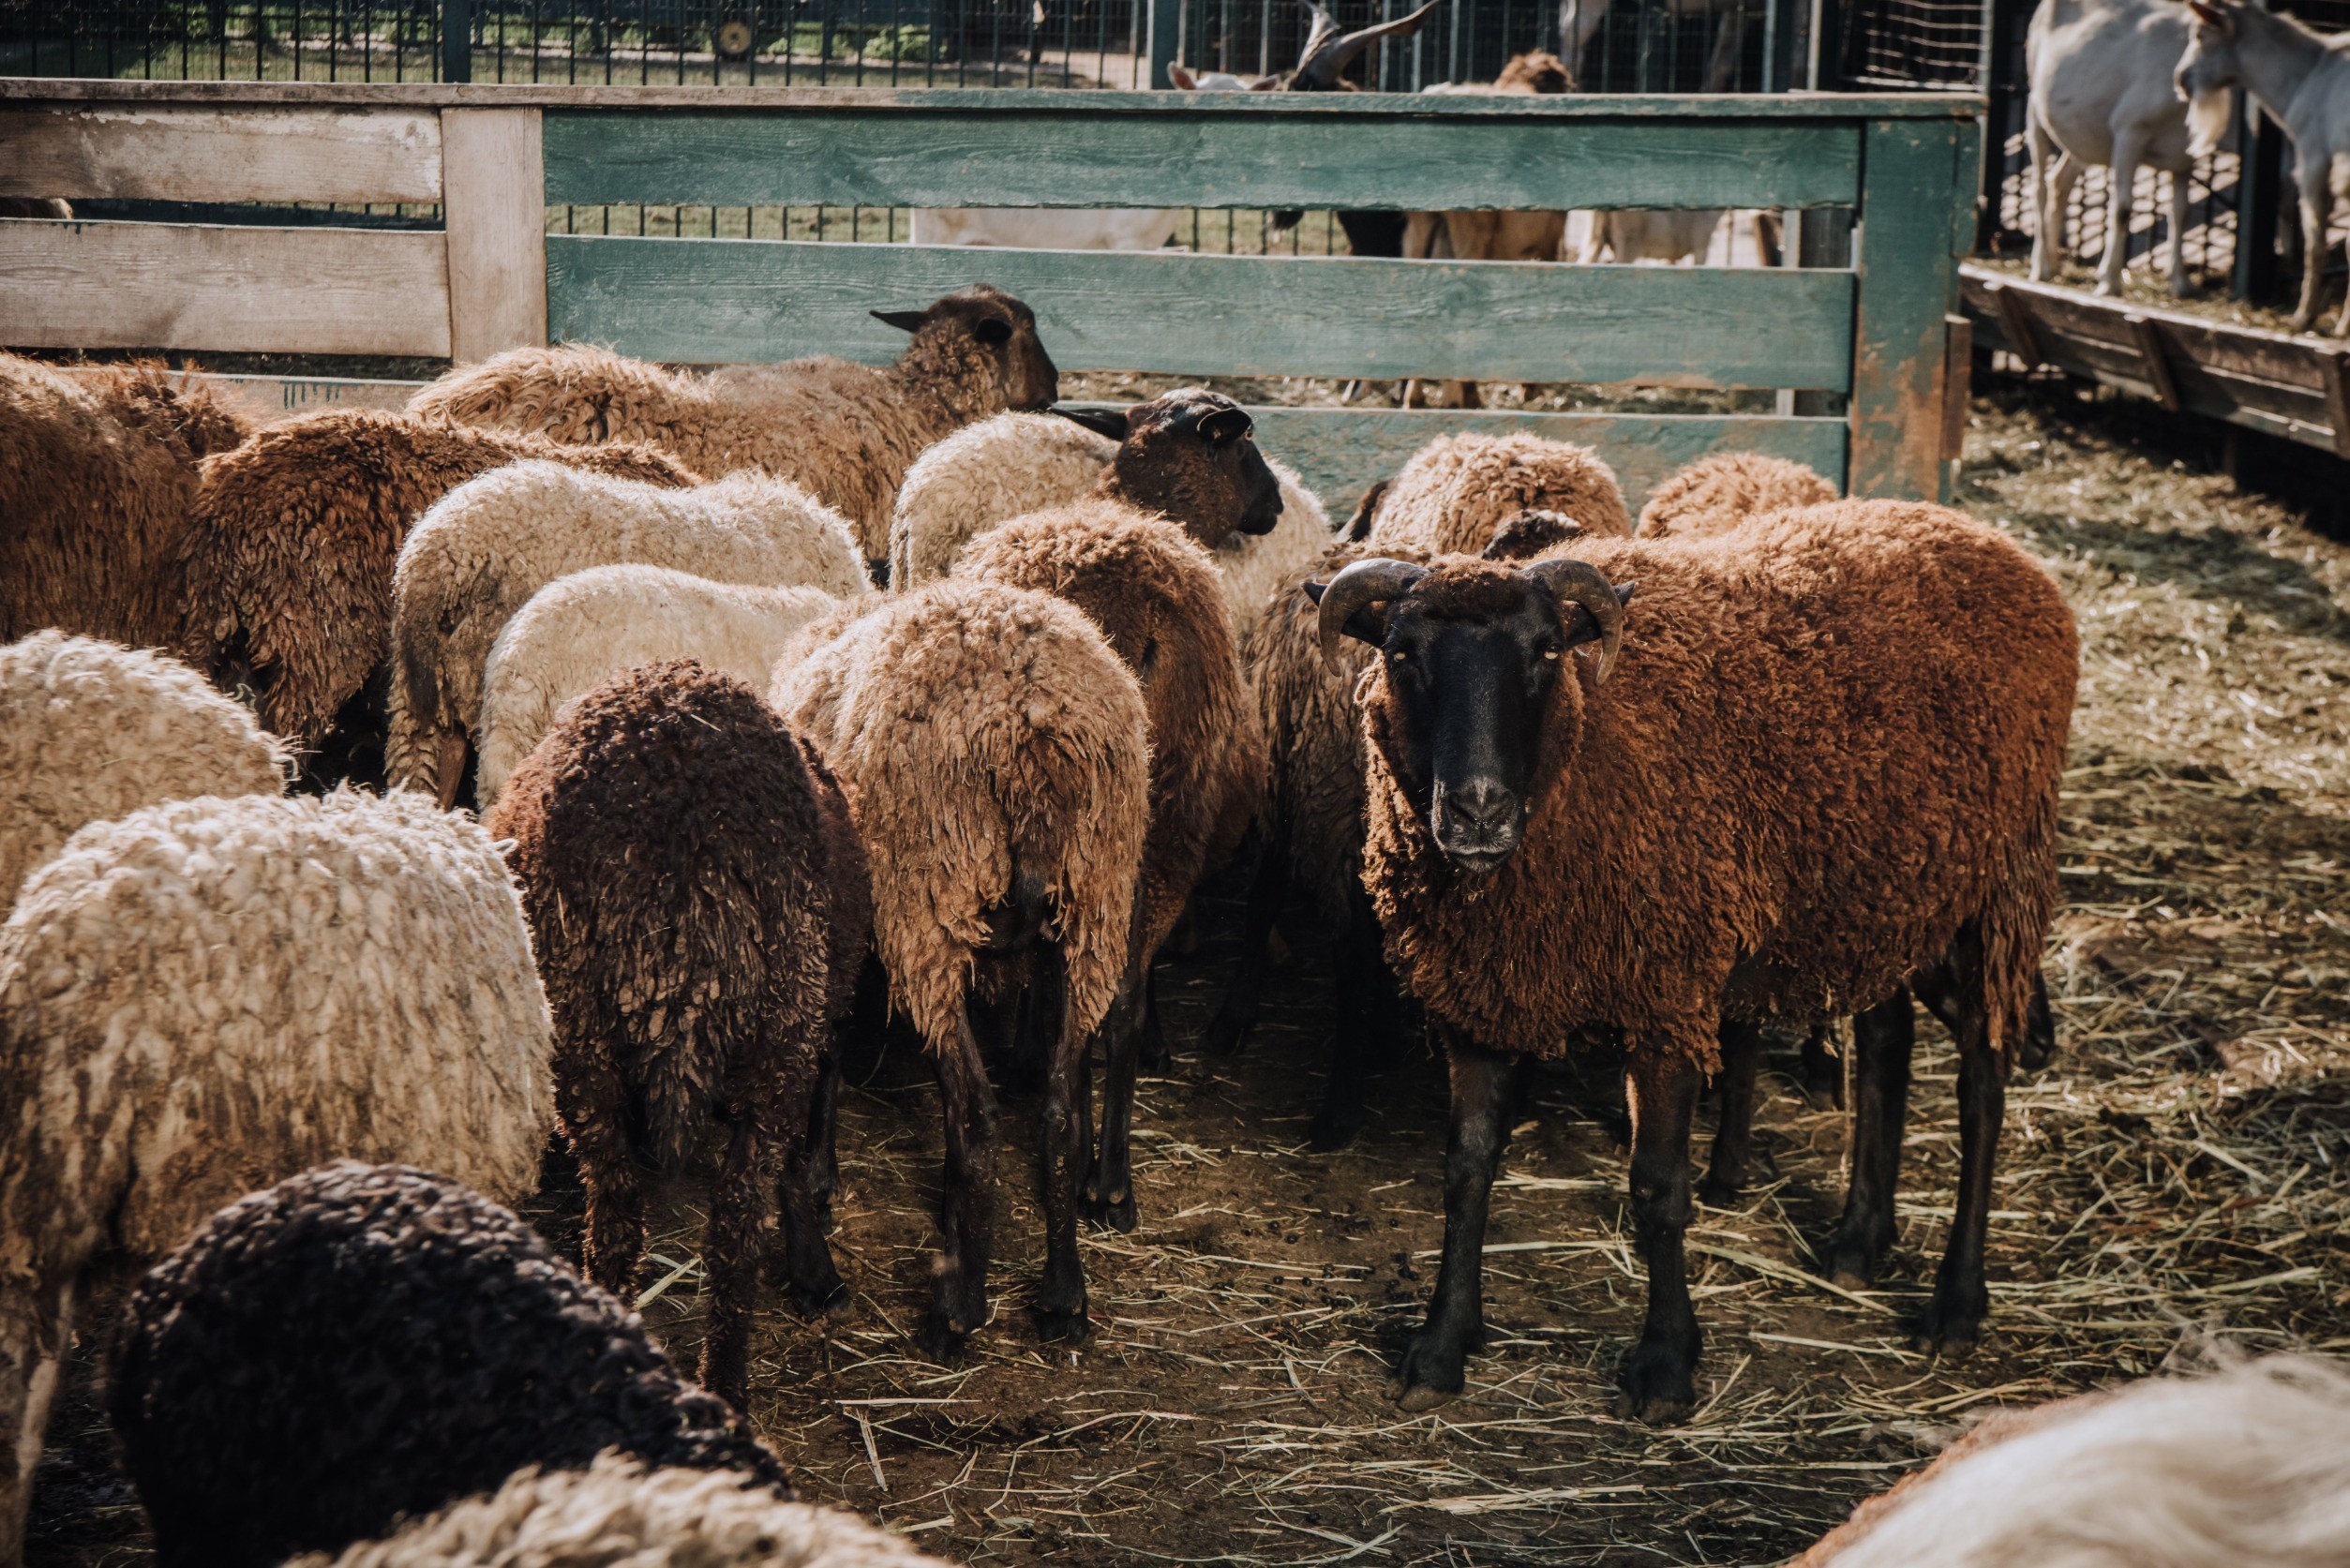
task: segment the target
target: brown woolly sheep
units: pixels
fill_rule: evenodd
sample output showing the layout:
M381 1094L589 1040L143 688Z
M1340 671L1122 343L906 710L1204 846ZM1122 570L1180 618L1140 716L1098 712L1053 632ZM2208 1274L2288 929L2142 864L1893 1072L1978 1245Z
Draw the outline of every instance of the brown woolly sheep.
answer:
M1704 457L1677 470L1654 490L1641 510L1638 531L1643 539L1719 531L1746 518L1793 507L1828 503L1838 498L1834 485L1805 464L1750 452L1727 452Z
M411 412L536 434L568 444L620 440L650 442L711 477L749 466L798 483L848 519L870 563L886 560L893 500L908 465L926 448L963 426L1005 411L1047 409L1057 396L1057 372L1038 337L1034 313L1019 300L984 285L974 285L940 298L922 311L873 311L876 319L913 335L905 354L885 369L826 357L723 368L706 376L683 375L589 347L516 350L449 374L411 400Z
M1137 1220L1130 1176L1130 1133L1135 1076L1144 1035L1160 1030L1152 980L1153 963L1204 869L1230 859L1255 812L1265 783L1265 740L1241 679L1214 562L1175 522L1115 501L1096 501L1013 519L967 545L955 570L957 577L1054 594L1085 611L1138 680L1144 701L1150 762L1148 820L1125 970L1104 1032L1106 1061L1100 1152L1085 1191L1089 1211L1119 1231L1130 1231Z
M1633 523L1613 470L1589 448L1528 435L1465 433L1435 439L1418 450L1385 487L1366 496L1367 532L1355 535L1382 545L1404 545L1433 555L1483 552L1504 519L1526 510L1550 510L1573 518L1589 533L1621 536L1633 532Z
M920 1342L936 1358L985 1322L998 1118L971 1010L1025 986L1051 1041L1041 1120L1047 1258L1037 1307L1047 1338L1085 1333L1085 1282L1076 1246L1077 1188L1091 1142L1087 1050L1124 974L1147 815L1148 765L1144 698L1134 678L1078 608L1049 595L949 578L859 616L847 608L812 625L779 662L772 699L788 723L816 744L837 775L871 859L876 949L938 1070L947 1138L940 1258Z
M203 488L183 544L187 601L178 650L224 690L251 689L263 724L302 750L325 754L304 761L312 780L380 782L385 717L381 681L389 649L395 562L410 528L435 500L479 473L520 458L551 459L600 473L678 488L698 483L698 476L659 452L621 443L582 450L381 411L337 411L282 421L203 466Z
M681 1167L719 1123L730 1128L703 1250L713 1301L698 1374L707 1387L744 1407L748 1333L779 1188L785 1261L795 1306L813 1315L845 1296L819 1223L818 1177L829 1170L831 1087L840 1070L829 1032L845 1015L869 941L868 870L838 792L820 762L750 686L689 658L640 666L593 688L570 706L514 776L484 825L510 848L555 1023L555 1105L587 1193L585 1272L625 1300L645 1247L640 1165Z
M152 365L123 366L78 378L15 355L0 354L0 644L49 628L139 647L167 646L177 637L181 588L176 551L199 486L198 461L237 445L249 433L244 417L196 381Z
M2077 634L2057 586L2015 545L1962 515L1923 503L1842 502L1776 515L1704 544L1594 538L1520 569L1477 560L1357 561L1319 591L1318 625L1325 647L1349 635L1380 648L1362 703L1369 789L1365 875L1393 963L1448 1049L1453 1098L1443 1262L1427 1326L1406 1351L1394 1390L1414 1411L1454 1396L1482 1328L1480 1272L1485 1217L1518 1063L1568 1051L1579 1037L1622 1039L1632 1119L1631 1210L1651 1281L1648 1320L1620 1376L1624 1411L1654 1420L1689 1405L1700 1337L1684 1277L1683 1237L1692 1205L1687 1143L1699 1080L1762 1021L1860 1013L1853 1173L1844 1219L1822 1251L1836 1276L1865 1277L1890 1244L1913 990L1959 1038L1962 1163L1957 1211L1923 1334L1937 1345L1973 1340L1987 1304L1983 1256L2001 1105L2055 899L2056 798L2077 672ZM1598 640L1588 665L1568 650Z
M282 745L259 728L248 710L217 692L183 664L167 656L49 631L0 647L0 910L13 903L22 881L82 827L170 799L283 793L289 764Z
M1367 489L1340 542L1268 600L1243 649L1271 759L1265 837L1236 971L1205 1039L1213 1053L1238 1052L1255 1026L1268 963L1267 939L1293 889L1303 891L1338 933L1335 961L1340 1020L1333 1038L1325 1097L1310 1133L1311 1147L1328 1151L1349 1142L1363 1124L1364 1072L1407 1050L1414 1034L1380 954L1380 933L1361 884L1364 768L1354 700L1369 653L1343 650L1325 659L1304 585L1373 555L1425 563L1439 553L1481 551L1496 557L1531 552L1552 541L1592 534L1628 535L1632 523L1611 471L1587 449L1534 437L1461 435L1437 439L1415 453L1398 475Z

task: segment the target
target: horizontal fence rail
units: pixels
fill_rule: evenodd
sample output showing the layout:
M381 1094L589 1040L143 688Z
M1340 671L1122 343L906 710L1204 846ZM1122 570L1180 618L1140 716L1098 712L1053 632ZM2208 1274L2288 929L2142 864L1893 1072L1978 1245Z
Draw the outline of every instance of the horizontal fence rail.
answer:
M711 364L827 352L880 362L904 343L866 316L983 280L1025 297L1064 367L1163 374L1616 383L1779 394L1773 414L1538 413L1269 408L1259 411L1267 442L1340 500L1443 430L1523 428L1595 442L1639 492L1673 465L1729 445L1809 461L1861 494L1934 496L1941 490L1956 259L1972 234L1978 104L1958 96L1430 97L1400 95L1167 94L378 84L97 82L0 80L0 195L107 202L412 203L440 214L441 229L23 219L0 222L0 315L13 346L477 358L517 345L576 339L673 363ZM1440 210L1761 207L1822 214L1855 236L1849 265L1759 268L1616 266L1066 251L549 233L568 209L627 202L865 206L1010 206Z

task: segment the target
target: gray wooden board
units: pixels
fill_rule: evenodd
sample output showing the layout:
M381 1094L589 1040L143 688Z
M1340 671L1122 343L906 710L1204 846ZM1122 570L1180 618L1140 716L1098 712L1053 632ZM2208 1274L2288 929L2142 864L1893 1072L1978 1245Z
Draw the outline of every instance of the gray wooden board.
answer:
M1859 282L1853 343L1851 484L1857 496L1936 500L1947 499L1949 472L1941 458L1946 317L1956 303L1956 258L1961 241L1953 204L1972 202L1970 129L1952 123L1872 124L1864 144L1864 183L1856 272Z
M987 281L1022 297L1037 311L1046 347L1063 367L1212 375L1472 378L1483 380L1845 390L1849 380L1853 276L1842 271L1624 267L1040 251L820 243L547 236L548 330L555 340L602 343L636 357L694 364L770 361L824 352L877 364L902 351L903 336L869 318L870 308L914 308L965 284Z
M1851 203L1858 191L1859 124L1771 119L1568 119L1488 114L1360 112L1343 116L1201 113L1194 103L1105 113L1096 94L1059 94L1049 109L845 114L548 112L545 129L549 203L654 203L915 206L1121 206L1405 209L1675 207L1799 207Z

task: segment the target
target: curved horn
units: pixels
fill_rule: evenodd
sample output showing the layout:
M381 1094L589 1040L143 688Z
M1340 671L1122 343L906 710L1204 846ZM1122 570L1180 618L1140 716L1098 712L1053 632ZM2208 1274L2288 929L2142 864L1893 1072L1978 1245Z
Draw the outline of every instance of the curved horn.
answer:
M1333 657L1349 620L1366 606L1397 599L1427 574L1425 566L1381 557L1355 561L1342 570L1324 588L1318 601L1318 635L1324 658Z
M1295 74L1315 87L1325 89L1335 87L1341 76L1368 45L1385 37L1413 36L1443 0L1431 0L1407 16L1340 36L1327 11L1314 4L1315 22Z
M1624 605L1603 575L1587 562L1568 558L1537 561L1522 569L1521 575L1538 582L1562 607L1572 605L1585 612L1597 629L1601 645L1594 675L1594 685L1605 681L1621 647Z

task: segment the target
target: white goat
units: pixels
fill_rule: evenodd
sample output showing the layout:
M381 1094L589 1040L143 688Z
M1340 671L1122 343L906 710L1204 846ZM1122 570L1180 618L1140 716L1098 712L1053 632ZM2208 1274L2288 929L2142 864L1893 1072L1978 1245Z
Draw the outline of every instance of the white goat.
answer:
M2036 225L2029 276L2047 281L2058 269L2066 205L2084 168L2102 164L2108 174L2104 246L2096 292L2118 294L2125 263L2136 172L2145 164L2169 174L2169 287L2181 298L2193 292L2184 257L2192 142L2217 145L2232 107L2225 92L2207 95L2189 107L2168 87L2169 76L2190 43L2189 14L2169 0L2041 0L2028 31L2029 181Z
M2193 21L2191 43L2176 70L2177 95L2196 105L2223 97L2229 88L2242 86L2283 127L2293 144L2306 260L2300 295L2291 325L2299 332L2314 321L2333 203L2350 203L2350 33L2322 37L2291 17L2269 13L2234 0L2189 0ZM2350 297L2332 328L2336 336L2350 336ZM2199 122L2194 152L2207 152L2216 138L2205 138Z
M911 214L910 235L912 244L1071 250L1155 250L1174 239L1181 215L1169 209L956 208L952 209L917 209Z

